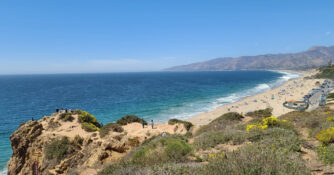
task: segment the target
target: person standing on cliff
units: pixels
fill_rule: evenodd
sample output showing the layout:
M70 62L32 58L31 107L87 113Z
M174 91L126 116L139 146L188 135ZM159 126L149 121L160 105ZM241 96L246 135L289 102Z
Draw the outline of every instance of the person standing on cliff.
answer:
M144 129L145 125L144 120L142 118L142 126Z
M152 119L151 121L152 129L154 129L154 123Z

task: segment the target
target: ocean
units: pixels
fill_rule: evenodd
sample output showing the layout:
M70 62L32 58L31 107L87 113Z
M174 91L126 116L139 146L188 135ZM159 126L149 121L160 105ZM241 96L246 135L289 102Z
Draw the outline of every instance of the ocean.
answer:
M134 114L148 120L152 119L156 122L166 122L171 118L186 119L200 113L212 110L219 106L236 101L244 97L265 91L277 86L290 79L298 77L298 75L289 73L268 71L222 71L218 72L156 72L89 74L68 74L46 75L0 75L0 82L0 170L2 175L6 173L6 164L12 154L9 138L10 134L18 128L20 124L28 120L35 119L39 119L54 112L56 108L65 108L82 109L94 115L98 120L104 124L115 121L127 114Z

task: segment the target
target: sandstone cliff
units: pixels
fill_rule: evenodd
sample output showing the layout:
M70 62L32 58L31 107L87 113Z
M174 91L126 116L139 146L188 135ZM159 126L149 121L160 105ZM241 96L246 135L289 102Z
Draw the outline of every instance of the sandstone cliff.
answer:
M81 124L78 120L78 114L72 114L73 121L64 121L60 119L60 113L42 118L37 121L29 121L20 125L19 129L10 136L13 152L10 160L8 164L8 174L12 175L23 174L32 174L36 170L41 174L96 174L106 164L110 164L120 159L133 148L137 146L146 139L164 132L185 134L186 130L182 125L178 124L174 125L162 124L157 124L155 129L148 127L142 128L141 123L133 123L123 126L121 130L111 130L101 138L99 131L92 132L88 132L83 129ZM66 150L56 150L64 146L66 146Z

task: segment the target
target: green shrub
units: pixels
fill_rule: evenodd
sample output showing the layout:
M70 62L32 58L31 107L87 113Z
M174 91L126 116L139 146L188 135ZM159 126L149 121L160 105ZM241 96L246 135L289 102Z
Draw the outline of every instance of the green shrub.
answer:
M334 127L331 127L331 128L320 131L315 137L321 142L326 145L330 143L334 142Z
M329 128L334 127L334 122L328 121L327 118L333 115L333 111L332 111L325 106L316 109L310 112L306 111L304 112L294 111L281 116L280 119L285 119L290 121L293 122L294 126L308 129L310 138L311 137L313 137L321 131Z
M278 147L269 147L266 145L256 144L243 147L236 151L224 153L221 153L213 155L208 164L203 167L199 169L199 174L246 174L244 175L271 174L283 175L290 174L311 174L307 169L299 155L294 152L285 151L285 150Z
M71 113L63 113L59 115L59 119L65 121L73 121L74 119L74 118Z
M64 137L59 140L56 140L48 144L45 149L45 154L47 159L54 159L58 160L58 161L63 159L64 158L69 154L73 152L73 149L71 149L71 143L67 137Z
M147 125L147 122L144 120L134 115L128 115L124 116L120 119L115 122L118 124L123 125L127 125L127 124L136 122L141 123L145 123L143 124Z
M115 132L119 132L119 133L124 131L125 130L121 127L122 126L116 123L108 123L108 124L103 126L100 130L99 133L100 131L100 136L101 138L108 134L111 131Z
M82 123L81 124L82 128L86 131L89 132L94 132L99 130L101 129L95 126L95 125L91 123L84 122Z
M173 125L179 123L183 124L187 131L191 130L189 129L194 125L190 122L176 119L170 119L168 122L169 125Z
M234 127L235 127L236 124L240 123L240 122L243 117L243 116L239 114L234 112L230 112L223 115L210 122L209 124L202 126L196 131L195 136L197 136L201 134L201 133L210 132L224 132Z
M192 147L187 143L185 141L173 136L168 136L166 137L160 137L151 141L151 142L144 144L136 150L132 158L132 161L140 165L153 165L158 163L175 162L182 162L186 160L187 156L189 156L192 152Z
M228 112L230 113L226 113L219 117L214 120L213 121L213 122L217 121L226 120L237 121L241 121L244 117L240 114L236 112Z
M319 159L323 161L323 162L327 164L332 165L334 164L334 145L330 145L326 146L327 145L322 145L316 148L318 149L316 149Z
M247 141L248 133L245 131L238 130L234 129L230 129L223 132L206 132L195 138L193 145L197 150L202 149L204 150L208 148L212 148L218 145L219 144L224 144L228 142L229 142L234 145L241 144Z
M138 166L135 165L130 162L120 162L122 163L115 164L105 167L102 171L97 174L100 175L128 175L132 174L141 175L191 175L189 174L195 175L199 175L198 171L200 166L200 164L192 163L174 163L160 164L146 167Z
M320 71L315 75L312 77L316 78L325 78L334 79L334 67L332 66L322 66L324 67L320 67L318 70Z
M76 112L78 115L78 122L82 124L82 128L86 131L88 132L92 132L100 130L101 126L101 125L94 116L90 114L87 112L80 110L76 110Z
M293 130L282 128L274 127L276 128L269 128L266 130L261 131L259 130L254 130L248 133L247 137L247 141L248 140L254 143L259 143L263 145L267 145L269 147L281 148L287 151L299 152L301 149L302 140L299 138L297 132Z
M263 110L258 110L246 113L246 116L254 117L255 119L255 117L260 118L264 118L272 116L272 113L273 109L271 108L267 108Z
M209 133L204 133L197 137L195 139L193 144L196 149L201 149L206 150L204 149L215 147L216 145L225 143L231 140L232 138L232 136L230 135L224 135L223 133L207 132Z
M83 143L83 138L78 135L76 135L72 143L76 146L79 147L81 147Z
M194 137L193 136L192 132L189 131L183 136L187 139Z

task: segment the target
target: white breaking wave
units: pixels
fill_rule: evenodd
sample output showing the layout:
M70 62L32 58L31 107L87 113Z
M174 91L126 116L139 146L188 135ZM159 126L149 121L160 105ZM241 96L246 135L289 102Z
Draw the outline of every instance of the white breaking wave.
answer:
M264 90L268 90L272 88L267 84L259 84L259 85L255 87L255 91L259 91L259 92Z
M5 169L0 170L0 175L7 175L8 171L7 167L3 168Z
M214 104L219 103L226 104L235 102L239 100L248 96L254 95L260 93L267 91L280 85L287 81L291 80L292 79L299 78L300 76L301 75L297 74L285 72L275 71L282 74L283 74L280 78L272 82L267 83L269 84L263 83L259 84L255 87L254 88L241 91L236 94L237 93L234 93L228 96L224 97L218 98ZM221 105L216 106L217 107Z
M225 103L231 103L239 99L241 97L239 97L234 93L226 97L222 97L217 99L218 102Z

